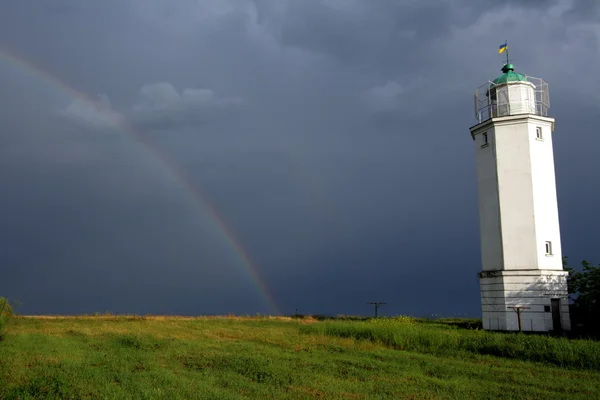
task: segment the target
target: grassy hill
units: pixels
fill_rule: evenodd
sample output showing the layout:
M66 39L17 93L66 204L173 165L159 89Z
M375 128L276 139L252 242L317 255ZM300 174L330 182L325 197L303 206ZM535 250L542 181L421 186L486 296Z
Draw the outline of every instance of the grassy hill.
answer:
M19 317L12 320L5 338L0 343L0 399L78 399L82 398L133 399L309 399L313 398L350 399L476 399L480 398L525 399L600 399L600 343L532 335L492 333L462 328L449 323L420 321L409 318L383 318L376 320L327 320L257 317L184 317L82 316L78 317Z

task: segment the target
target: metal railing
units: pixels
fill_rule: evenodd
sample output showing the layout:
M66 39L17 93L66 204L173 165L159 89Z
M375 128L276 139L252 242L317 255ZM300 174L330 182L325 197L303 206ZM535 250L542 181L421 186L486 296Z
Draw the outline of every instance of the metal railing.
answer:
M506 101L496 101L492 102L489 98L490 89L502 87L507 84L502 84L496 85L490 82L480 86L476 89L474 97L475 105L475 117L478 123L480 123L492 118L499 116L524 114L523 110L529 110L535 112L524 112L527 114L531 114L543 116L548 116L548 111L550 107L550 102L548 84L540 78L526 76L527 81L534 85L534 100L529 99L524 101L512 101L508 97ZM509 82L508 85L518 84L520 82ZM519 111L511 113L511 108Z

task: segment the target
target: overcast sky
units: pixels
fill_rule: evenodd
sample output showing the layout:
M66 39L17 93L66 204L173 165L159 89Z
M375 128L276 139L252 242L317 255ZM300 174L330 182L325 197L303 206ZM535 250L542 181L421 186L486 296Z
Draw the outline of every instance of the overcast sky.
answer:
M600 136L596 119L600 116L600 4L595 0L580 1L354 0L109 0L84 2L73 0L0 1L0 294L20 301L20 312L32 314L89 313L97 312L195 314L275 312L236 247L249 257L280 313L370 314L369 301L386 301L381 314L481 315L477 273L481 270L474 144L468 130L474 124L473 95L475 88L500 75L503 58L496 50L506 40L517 71L542 78L550 84L551 115L557 118L554 144L563 251L575 265L582 259L600 263L598 224L600 217Z

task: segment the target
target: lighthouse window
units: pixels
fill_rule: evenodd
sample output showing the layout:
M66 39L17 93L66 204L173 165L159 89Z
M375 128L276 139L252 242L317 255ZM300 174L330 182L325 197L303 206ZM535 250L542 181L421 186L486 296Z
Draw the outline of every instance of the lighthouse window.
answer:
M536 127L536 138L539 140L543 140L543 136L542 129L541 127Z
M550 241L546 241L545 244L545 249L546 255L552 255L552 243Z
M484 132L482 135L482 143L481 147L485 147L488 146L489 142L488 141L488 136L487 132Z

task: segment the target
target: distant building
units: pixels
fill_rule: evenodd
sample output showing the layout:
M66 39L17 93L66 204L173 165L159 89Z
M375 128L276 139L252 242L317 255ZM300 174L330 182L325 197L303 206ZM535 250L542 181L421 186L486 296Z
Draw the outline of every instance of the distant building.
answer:
M570 330L567 285L567 272L563 270L552 139L555 119L548 116L549 102L548 86L544 81L515 72L513 64L507 62L502 69L502 75L478 88L475 95L475 108L477 123L469 129L475 143L482 261L482 271L479 275L480 283L483 327L488 330L510 330L537 331Z

